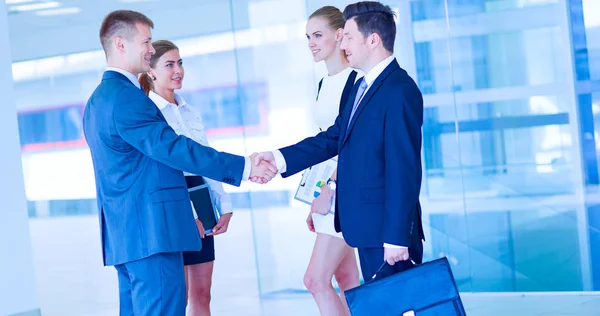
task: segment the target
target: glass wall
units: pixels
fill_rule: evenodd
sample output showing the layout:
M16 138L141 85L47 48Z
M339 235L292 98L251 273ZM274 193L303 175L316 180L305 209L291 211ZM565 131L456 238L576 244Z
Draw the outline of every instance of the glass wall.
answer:
M386 0L397 14L396 58L418 84L424 96L422 204L426 238L425 260L448 256L461 292L585 291L600 289L600 205L597 201L600 178L598 172L600 66L600 6L592 0ZM309 108L315 97L318 80L326 73L324 64L314 64L303 32L307 16L326 3L342 8L351 1L283 0L270 1L232 0L187 8L207 18L195 20L180 36L169 37L179 45L187 72L181 94L202 112L213 148L243 155L288 145L316 132ZM90 158L81 130L82 109L105 69L103 52L97 50L18 62L13 65L27 195L35 249L65 245L85 247L71 235L63 232L85 226L85 241L93 243L97 252L88 251L90 258L72 268L83 272L87 264L101 264L96 225L95 190ZM225 186L233 199L235 212L229 232L217 238L216 288L270 298L307 292L302 282L315 237L304 224L310 207L292 199L301 176L297 175L262 186L246 183L239 187ZM57 261L48 251L34 254L39 265ZM229 273L232 262L241 262L243 269L233 277ZM37 280L42 288L62 276L58 271L52 280ZM49 290L40 294L43 305L52 295ZM182 14L153 11L148 16ZM104 276L93 283L104 289ZM161 30L157 24L154 39L161 39ZM133 8L145 12L143 5ZM245 283L241 289L231 285Z
M424 154L425 171L423 199L426 203L426 221L430 226L430 259L445 254L453 259L455 275L460 288L465 291L577 291L589 289L588 253L585 232L585 211L582 204L582 174L577 143L579 138L573 94L569 9L562 1L423 1L410 2L418 83L425 93Z

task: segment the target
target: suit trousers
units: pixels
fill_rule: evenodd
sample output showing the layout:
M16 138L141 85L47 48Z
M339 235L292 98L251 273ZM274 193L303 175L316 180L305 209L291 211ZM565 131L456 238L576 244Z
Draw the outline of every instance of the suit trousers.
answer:
M183 258L181 252L171 252L167 253L161 253L139 260L114 266L118 273L120 296L120 316L157 316L161 315L178 316L185 316L186 308L186 294Z
M382 244L382 247L368 248L358 248L361 271L365 282L369 281L382 265L384 261L384 248ZM423 246L421 238L412 238L411 245L409 248L409 257L418 264L422 263L423 251ZM406 264L402 262L397 262L394 266L398 273L408 268Z

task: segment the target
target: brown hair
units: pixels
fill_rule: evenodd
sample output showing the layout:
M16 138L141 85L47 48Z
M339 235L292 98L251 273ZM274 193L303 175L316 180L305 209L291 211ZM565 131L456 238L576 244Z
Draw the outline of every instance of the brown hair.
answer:
M316 18L324 18L328 22L329 26L335 30L342 28L344 28L346 20L345 21L344 15L337 7L331 6L325 6L318 9L309 16L309 19Z
M152 43L153 46L156 52L151 56L150 65L151 68L155 68L156 64L161 57L166 53L172 50L180 50L175 44L170 41L166 40L159 40ZM139 75L138 81L146 94L147 96L154 87L153 81L157 78L151 78L146 72Z
M115 36L121 36L128 39L131 39L137 24L140 23L153 28L154 26L153 22L148 17L141 13L135 11L125 10L118 10L112 12L105 17L102 23L99 33L101 43L106 55L107 54L111 44L111 42Z

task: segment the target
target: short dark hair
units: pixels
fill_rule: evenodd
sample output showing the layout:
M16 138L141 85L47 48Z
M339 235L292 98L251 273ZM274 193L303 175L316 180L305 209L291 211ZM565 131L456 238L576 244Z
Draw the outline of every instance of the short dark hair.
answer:
M141 13L129 10L118 10L112 12L105 17L102 23L99 34L101 43L105 53L107 53L112 39L116 36L122 36L128 39L131 39L137 24L140 23L149 26L150 28L154 28L154 24L148 17Z
M364 1L348 5L344 10L344 16L346 20L354 19L362 35L366 37L373 33L377 33L382 40L383 45L386 50L393 53L396 34L396 24L394 19L395 14L390 7L379 2L373 1Z

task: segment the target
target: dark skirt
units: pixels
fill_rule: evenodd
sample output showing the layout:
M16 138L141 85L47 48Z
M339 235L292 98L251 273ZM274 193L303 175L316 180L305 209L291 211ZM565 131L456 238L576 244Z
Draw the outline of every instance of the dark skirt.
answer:
M199 251L183 251L183 257L184 265L191 265L204 263L211 262L215 260L214 236L204 236L206 237L201 239L202 243L202 249Z

